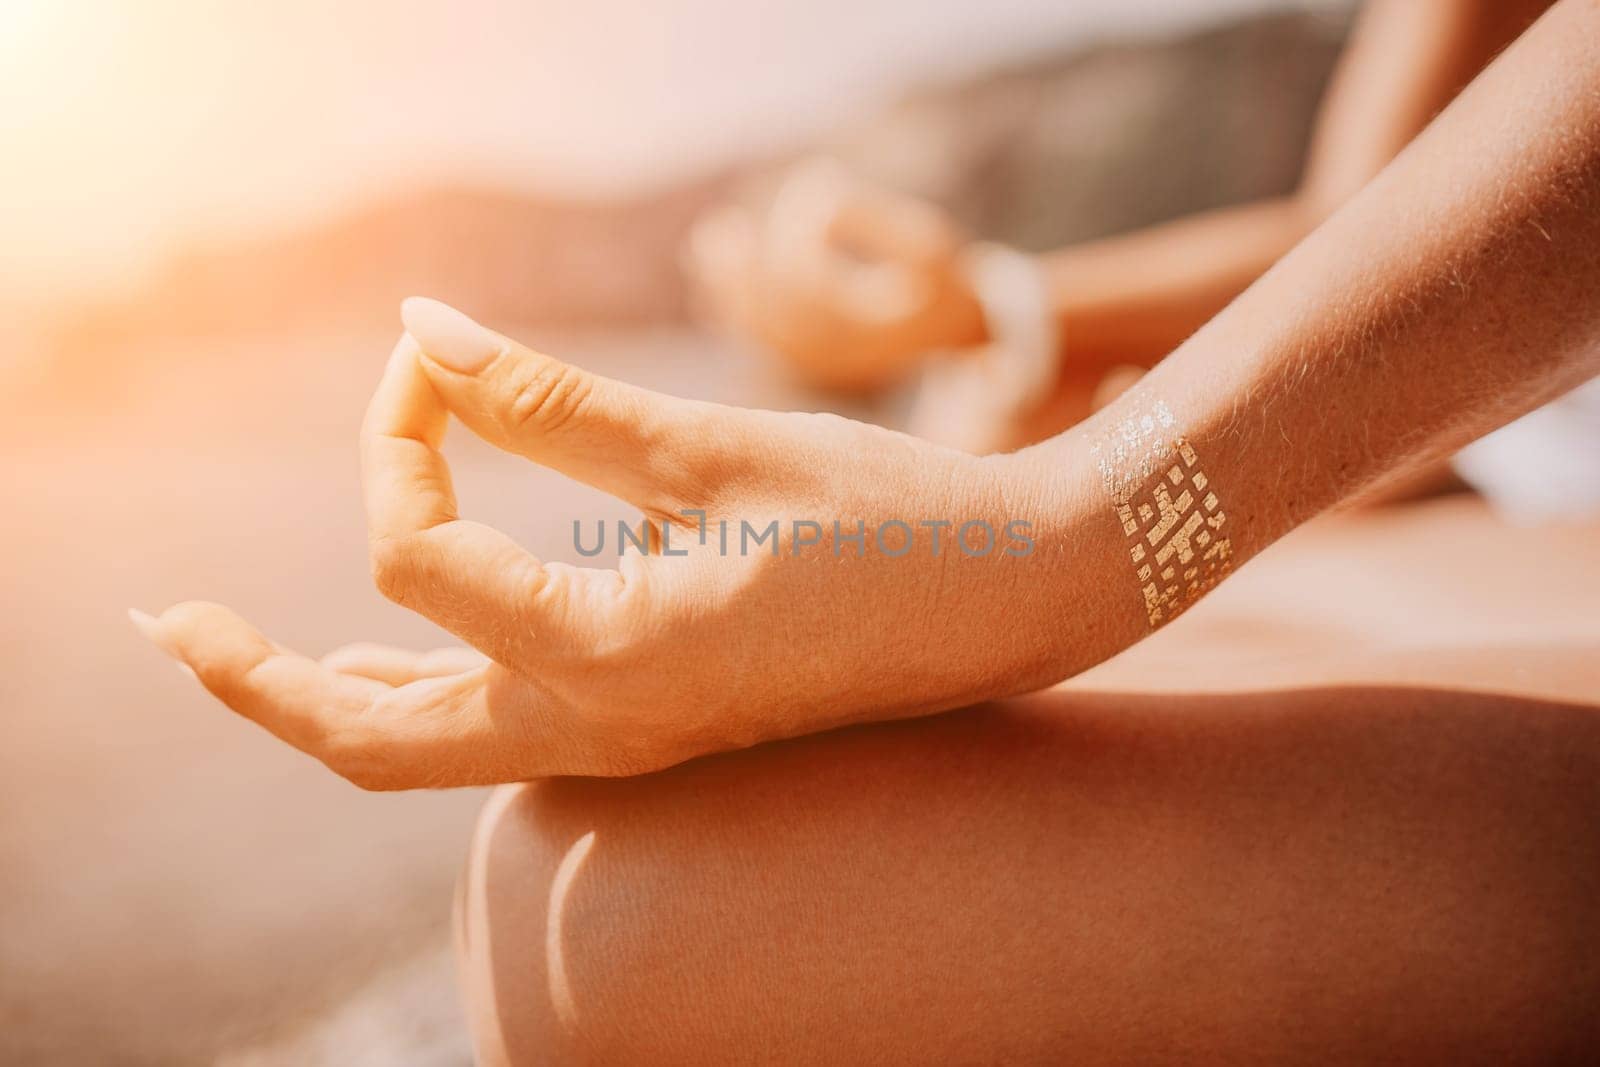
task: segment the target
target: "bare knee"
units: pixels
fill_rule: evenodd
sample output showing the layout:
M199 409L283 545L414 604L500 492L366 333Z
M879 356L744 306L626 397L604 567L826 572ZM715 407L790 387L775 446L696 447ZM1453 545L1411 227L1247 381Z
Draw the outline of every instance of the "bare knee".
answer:
M579 1059L577 1037L553 995L547 945L552 904L559 914L560 901L551 899L557 874L572 845L544 815L542 783L503 786L494 790L480 813L458 890L456 909L456 948L459 974L477 1062L487 1065L560 1062Z
M1086 1062L1155 1058L1207 1046L1217 1060L1286 1059L1308 1047L1370 1047L1556 1049L1597 1040L1584 1009L1599 982L1591 889L1600 861L1593 830L1600 805L1600 724L1580 713L1417 694L1307 693L1260 697L1163 699L1037 697L1030 708L994 708L765 746L626 781L558 780L497 791L483 813L463 887L462 958L477 1048L484 1062L732 1062L758 1049L766 1062L1050 1061L1070 1047ZM1300 1028L1275 1049L1261 1039L1290 1010Z
M1003 884L1024 886L972 848L944 849L953 890L932 891L927 838L982 813L957 783L976 780L986 757L943 734L976 735L978 720L971 717L807 739L694 762L659 774L624 780L560 779L496 790L479 820L462 886L458 937L462 975L478 1055L484 1063L639 1062L739 1062L759 1048L769 1062L813 1062L846 1038L831 1027L865 989L882 988L886 960L906 987L944 981L948 956L977 955L978 945L938 936L942 923L1006 907ZM862 1060L878 1039L863 1021L846 1027ZM966 922L961 937L981 938L982 922ZM1013 900L1007 922L1028 923ZM907 792L926 796L920 807L906 806ZM900 1058L915 1044L902 1034Z
M1091 854L1119 836L1114 826L1083 831L1108 806L1095 789L1069 796L1060 785L1090 777L1070 769L1081 760L1105 760L1129 742L1119 731L1046 713L991 709L805 738L698 761L645 777L623 780L560 779L495 792L480 821L464 886L462 957L477 1048L485 1062L741 1062L758 1049L764 1062L922 1062L941 1059L1047 1061L1072 1013L1061 1011L1063 989L1077 1006L1108 1001L1117 981L1085 982L1084 932L1103 924L1094 909L1124 910L1097 870L1122 859ZM1063 891L1088 886L1076 909L1061 908Z
M659 863L674 846L666 834L648 848L627 828L629 800L646 783L556 780L497 788L479 818L459 892L457 931L458 962L476 1054L483 1064L634 1062L647 1053L657 1063L672 1042L658 1031L677 1017L669 987L680 979L674 958L655 949L674 940L661 934L675 914L671 872Z

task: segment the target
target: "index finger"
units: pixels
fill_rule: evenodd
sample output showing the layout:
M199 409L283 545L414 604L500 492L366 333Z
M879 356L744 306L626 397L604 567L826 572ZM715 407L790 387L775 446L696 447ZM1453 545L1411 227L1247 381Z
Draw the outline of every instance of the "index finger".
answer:
M387 597L421 614L500 662L520 667L529 647L560 646L567 613L540 609L565 602L564 580L498 530L460 519L448 464L440 451L449 414L419 365L420 347L409 335L403 335L390 357L363 421L361 444L364 495L374 579Z

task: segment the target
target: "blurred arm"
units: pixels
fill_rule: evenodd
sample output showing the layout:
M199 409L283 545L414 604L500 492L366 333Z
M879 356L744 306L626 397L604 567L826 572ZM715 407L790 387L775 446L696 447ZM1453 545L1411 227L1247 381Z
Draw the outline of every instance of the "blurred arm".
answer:
M1600 122L1600 2L1563 0L1494 62L1396 161L1126 395L1079 428L1017 455L1044 485L1075 469L1078 499L1105 499L1100 537L1073 530L1067 551L1079 553L1098 540L1097 558L1074 558L1068 599L1084 603L1119 570L1144 590L1153 625L1165 621L1241 561L1316 514L1514 418L1600 371Z
M1323 104L1302 185L1290 196L1193 216L1126 235L1064 248L1045 257L1073 363L1087 359L1094 369L1120 363L1151 367L1224 306L1387 164L1499 50L1516 37L1547 4L1490 0L1373 0L1361 16Z

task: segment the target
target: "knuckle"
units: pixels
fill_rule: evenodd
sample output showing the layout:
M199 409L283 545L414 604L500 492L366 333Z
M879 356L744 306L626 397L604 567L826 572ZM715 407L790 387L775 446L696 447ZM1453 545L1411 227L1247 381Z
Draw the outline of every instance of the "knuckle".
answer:
M592 378L585 373L554 360L542 359L536 361L514 384L505 411L506 427L514 433L556 433L579 416L588 404L593 390Z
M384 597L396 603L404 604L413 585L413 577L415 566L415 544L406 538L385 538L372 543L370 550L371 575L375 586Z
M363 791L389 791L403 787L390 762L384 756L382 746L373 743L371 738L354 737L347 734L339 734L327 738L316 755L333 772Z

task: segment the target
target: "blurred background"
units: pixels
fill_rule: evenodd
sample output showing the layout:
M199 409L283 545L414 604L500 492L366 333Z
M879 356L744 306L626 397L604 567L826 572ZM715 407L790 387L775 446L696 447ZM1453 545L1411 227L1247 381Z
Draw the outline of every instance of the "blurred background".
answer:
M657 0L280 1L271 5L164 0L0 0L0 489L0 907L0 1061L9 1064L463 1064L469 1060L446 951L451 888L481 794L365 795L212 703L129 627L124 612L196 597L228 602L285 643L315 654L356 638L430 647L447 639L379 598L368 582L353 440L367 394L398 331L396 303L411 292L436 296L578 364L665 391L751 405L820 408L840 401L806 393L771 363L696 328L680 264L686 231L705 209L817 150L944 204L975 233L1037 249L1289 190L1297 179L1313 112L1349 24L1347 4L1256 0ZM570 517L624 514L600 496L461 439L450 443L465 511L511 532L544 558L571 558ZM855 400L852 415L893 415Z

